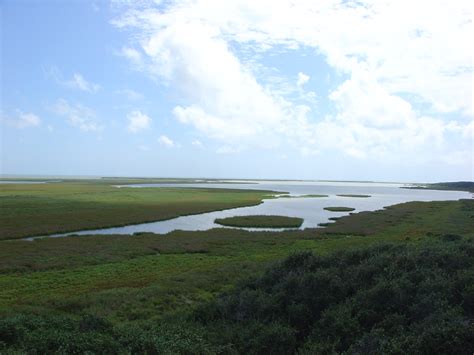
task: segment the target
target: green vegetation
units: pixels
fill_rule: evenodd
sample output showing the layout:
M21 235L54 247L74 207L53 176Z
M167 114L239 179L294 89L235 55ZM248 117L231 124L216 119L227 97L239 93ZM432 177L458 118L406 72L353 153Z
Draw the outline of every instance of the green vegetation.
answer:
M329 197L329 195L311 194L307 194L303 195L284 195L278 196L281 198L318 198Z
M417 184L413 186L407 186L401 187L408 189L419 189L442 190L450 190L459 191L474 192L474 182L470 181L460 181L458 182L446 182L426 184Z
M75 231L85 229L94 229L163 220L185 215L259 204L263 198L270 197L270 191L216 189L176 188L117 188L109 185L88 183L56 183L52 184L0 184L0 240Z
M357 194L339 194L336 196L344 197L361 198L367 198L371 197L371 195Z
M224 218L216 219L215 223L226 226L241 227L266 228L298 228L303 224L303 219L301 218L283 216L271 215L252 215L248 216L239 216Z
M248 279L237 287L212 298L186 313L177 313L172 317L156 318L154 307L147 309L149 321L138 321L136 313L127 323L112 322L95 312L75 314L77 304L68 305L56 300L59 312L8 312L0 322L0 349L46 353L62 350L66 352L145 352L212 353L397 353L402 349L409 353L470 354L474 349L473 315L474 239L451 234L425 238L417 244L380 244L320 256L309 252L295 254L267 269L263 275ZM126 291L122 296L134 297L132 302L125 297L121 303L150 302L149 294L134 295ZM97 306L109 304L106 297Z
M474 237L474 200L443 202L414 202L397 205L380 211L360 213L343 217L324 229L278 232L251 232L235 229L215 229L210 231L194 232L175 231L164 236L149 234L134 236L89 236L39 239L31 242L19 241L1 241L0 256L0 314L11 309L22 309L39 308L51 313L68 310L74 313L99 313L105 317L122 323L130 318L146 320L152 314L158 318L170 312L192 306L233 284L237 278L257 272L263 263L280 258L298 250L311 250L323 254L336 250L362 246L382 241L414 241L438 235L451 234Z
M180 353L291 352L299 349L301 353L357 351L361 353L395 352L394 346L413 352L432 353L432 347L438 347L441 354L448 345L455 352L472 351L470 322L472 305L472 239L474 235L474 200L439 202L411 202L372 212L364 212L340 218L323 229L276 232L250 232L243 230L222 228L199 232L176 231L165 235L142 233L132 236L114 235L106 236L98 235L42 239L33 241L11 240L0 242L0 353L19 353L87 352L100 353L161 352ZM192 189L116 189L100 184L59 183L54 192L45 184L1 187L1 198L11 202L18 196L25 226L18 222L21 231L40 220L33 211L44 217L42 224L54 227L54 218L64 215L57 200L87 202L91 211L78 204L70 203L70 217L76 212L93 220L94 201L112 214L128 205L130 210L148 205L157 207L158 203L174 199L202 207L204 202L213 207L231 202L256 203L269 192ZM57 212L37 210L37 202L50 200ZM315 254L298 254L265 270L273 262L302 251ZM3 214L9 211L2 205L0 220L9 222ZM185 208L177 202L170 207L180 212ZM274 319L266 316L274 306ZM286 299L288 307L279 307ZM309 293L307 285L317 290ZM234 310L235 300L242 300ZM69 223L76 223L76 219L68 218Z
M354 353L371 354L382 353L471 354L474 349L474 298L474 239L463 240L459 235L455 240L448 238L444 241L432 241L416 246L385 244L337 253L321 257L309 252L295 254L271 267L261 276L252 278L237 288L202 306L195 314L198 323L206 327L209 341L238 353L302 353L307 354Z
M332 224L330 222L326 222L324 223L319 223L318 226L322 227L326 227Z
M335 212L345 212L354 211L355 209L356 208L344 207L326 207L323 209L328 211Z

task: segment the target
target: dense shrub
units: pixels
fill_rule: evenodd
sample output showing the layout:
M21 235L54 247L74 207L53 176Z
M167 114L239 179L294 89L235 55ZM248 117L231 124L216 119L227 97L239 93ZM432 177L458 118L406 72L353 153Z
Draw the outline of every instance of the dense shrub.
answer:
M205 338L203 330L195 324L189 325L185 320L177 319L171 322L159 324L146 323L139 326L130 323L122 326L113 326L103 319L90 315L86 315L79 319L55 315L28 315L20 314L0 320L0 353L3 353L2 348L21 352L40 353L82 354L86 353L105 354L122 354L137 353L160 354L192 354L196 353L211 354L220 352L221 347L211 345Z
M390 353L442 353L471 354L474 350L474 292L474 247L472 241L450 236L444 236L425 245L383 245L338 253L323 258L308 252L295 254L268 269L263 276L250 280L233 291L200 308L195 315L197 320L206 325L215 339L219 339L222 344L232 344L236 352L257 353L294 353L297 348L299 353L360 353L367 354ZM268 348L268 339L263 335L276 324L284 331L283 335L273 335L274 342L278 342L278 347Z

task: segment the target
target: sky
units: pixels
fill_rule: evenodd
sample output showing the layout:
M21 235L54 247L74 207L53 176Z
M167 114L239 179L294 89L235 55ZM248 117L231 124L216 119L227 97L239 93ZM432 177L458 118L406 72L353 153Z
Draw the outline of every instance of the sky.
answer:
M384 1L288 0L100 1L4 0L0 2L1 20L1 86L0 99L1 174L126 176L364 180L417 182L474 180L473 60L474 48L473 6L470 0L428 1Z

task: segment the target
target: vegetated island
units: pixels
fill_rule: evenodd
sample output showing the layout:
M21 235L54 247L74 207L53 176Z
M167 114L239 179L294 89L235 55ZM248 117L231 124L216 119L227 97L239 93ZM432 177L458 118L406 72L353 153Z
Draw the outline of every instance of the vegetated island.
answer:
M298 195L290 195L286 194L288 195L282 195L278 197L283 198L318 198L329 197L329 195L312 194Z
M339 194L335 196L344 197L361 198L367 198L371 197L371 195L359 194Z
M354 209L356 208L344 207L326 207L323 209L328 211L335 212L348 212L356 210Z
M474 192L474 182L470 181L461 181L457 182L444 182L436 183L418 184L414 184L411 186L406 186L400 187L406 189L421 189L436 190L440 190L459 191Z
M215 220L215 223L226 226L239 227L264 228L299 228L303 222L303 218L292 217L273 215L252 215L248 216L238 216L223 218L219 218Z
M326 222L324 223L319 223L318 226L321 227L327 227L331 225L332 224L334 224L330 222Z

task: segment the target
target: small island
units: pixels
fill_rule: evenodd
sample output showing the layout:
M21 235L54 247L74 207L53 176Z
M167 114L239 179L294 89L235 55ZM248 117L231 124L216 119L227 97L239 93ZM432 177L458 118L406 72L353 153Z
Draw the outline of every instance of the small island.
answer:
M278 197L283 198L320 198L329 197L329 195L312 194L298 195L290 195L286 194L288 195L282 195Z
M323 209L328 211L335 212L348 212L356 210L354 209L356 208L344 207L326 207Z
M223 218L217 218L214 223L226 226L237 227L260 228L299 228L303 222L303 218L292 217L273 215L252 215L248 216L238 216Z
M333 223L327 222L323 223L319 223L318 226L321 227L327 227Z
M367 198L371 197L371 195L359 194L339 194L335 196L344 197L361 198Z

